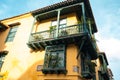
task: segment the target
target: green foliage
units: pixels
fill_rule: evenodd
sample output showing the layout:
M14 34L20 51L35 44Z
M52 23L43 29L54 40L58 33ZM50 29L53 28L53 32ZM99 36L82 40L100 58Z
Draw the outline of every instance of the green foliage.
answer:
M50 32L50 33L57 28L55 27L57 26L50 26L50 30L49 28Z

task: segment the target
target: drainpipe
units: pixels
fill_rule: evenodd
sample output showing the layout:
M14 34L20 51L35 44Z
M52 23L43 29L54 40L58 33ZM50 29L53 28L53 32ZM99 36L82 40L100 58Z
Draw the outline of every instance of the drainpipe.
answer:
M33 22L32 26L29 37L29 41L27 42L30 42L31 34L33 30L36 19L37 16L35 16Z
M56 34L56 39L58 37L59 29L60 17L60 13L62 9L58 9L57 12L58 12L57 17L57 21Z

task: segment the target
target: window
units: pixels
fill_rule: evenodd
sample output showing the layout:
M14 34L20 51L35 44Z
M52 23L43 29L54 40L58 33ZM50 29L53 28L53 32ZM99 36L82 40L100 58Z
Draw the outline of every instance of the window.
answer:
M18 28L18 26L14 26L13 28L12 26L7 37L6 42L12 42L13 41Z
M5 57L8 53L8 51L1 51L0 54L0 71L2 67L2 66L4 62Z
M63 28L66 27L67 22L66 19L61 19L60 22L59 28Z
M58 45L54 46L50 46L46 47L46 50L44 63L43 70L42 69L43 73L50 73L48 72L55 73L59 73L64 72L65 74L65 65L66 67L65 60L65 45Z
M81 55L81 64L82 62L81 66L82 65L81 67L82 71L89 71L89 65L88 65L91 61L89 56L87 55L89 54L83 53Z
M66 27L67 22L66 19L66 18L62 19L61 19L59 24L59 28L62 28ZM51 27L52 26L57 26L57 21L52 21Z
M61 31L65 30L66 25L67 23L66 18L62 19L61 19L59 23L59 31L61 34ZM57 23L57 21L52 21L52 22L51 26L56 28L53 29L56 29ZM52 37L56 37L56 30L53 30L51 33Z
M96 64L92 62L91 63L91 59L88 53L82 53L81 56L81 73L83 77L87 79L91 79L95 80L95 68Z

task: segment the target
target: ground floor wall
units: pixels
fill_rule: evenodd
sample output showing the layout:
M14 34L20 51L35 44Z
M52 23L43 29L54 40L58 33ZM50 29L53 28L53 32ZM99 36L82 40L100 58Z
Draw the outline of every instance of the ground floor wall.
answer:
M41 69L42 69L44 62L45 51L43 50L44 51L39 50L41 51L36 51L30 50L27 46L27 44L25 48L24 46L20 48L17 46L21 44L20 43L14 44L11 43L11 44L8 49L10 49L8 54L5 58L1 71L1 75L3 75L4 79L5 80L83 80L85 79L80 79L80 60L77 60L76 57L78 53L77 46L75 44L67 45L66 48L66 66L67 74L46 74L46 75L42 73Z

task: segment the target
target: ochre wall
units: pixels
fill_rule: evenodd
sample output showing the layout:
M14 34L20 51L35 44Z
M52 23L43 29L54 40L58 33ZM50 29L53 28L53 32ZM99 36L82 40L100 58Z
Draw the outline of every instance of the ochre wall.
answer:
M6 38L8 33L10 29L9 27L4 33L3 31L1 35L0 33L0 40L1 38L0 45L1 43L0 50L8 50L9 52L7 56L5 58L4 63L1 70L1 73L3 73L7 72L7 76L6 79L9 80L52 80L50 79L56 80L78 80L78 78L80 74L80 72L74 72L73 69L74 66L77 66L80 68L81 67L77 65L80 65L79 61L76 58L78 52L77 49L76 45L72 44L71 44L67 46L66 55L66 67L68 71L68 72L66 75L62 74L56 75L58 74L51 74L43 75L41 71L37 71L37 66L39 65L43 65L44 61L44 59L45 51L33 51L29 48L28 48L27 44L30 34L32 26L34 19L31 14L27 14L23 15L9 19L4 20L1 22L7 25L18 22L22 23L20 24L16 34L13 42L7 42L5 43ZM57 18L53 18L51 19L46 20L39 22L41 23L36 23L37 27L34 27L33 32L37 31L38 33L40 31L49 29L49 27L51 24L51 20L53 20ZM71 13L71 14L61 16L64 18L65 16L67 19L67 25L69 25L76 24L77 22L76 14L75 13ZM59 76L59 79L58 78Z
M51 27L51 23L53 20L57 20L57 17L56 19L57 15L56 17L44 20L38 21L40 22L35 22L35 24L34 28L32 32L35 33L33 32L38 32L42 31L49 30L50 25ZM77 24L77 20L76 13L70 13L72 14L63 15L59 18L63 19L61 18L66 18L67 20L67 26L68 26L72 25Z

